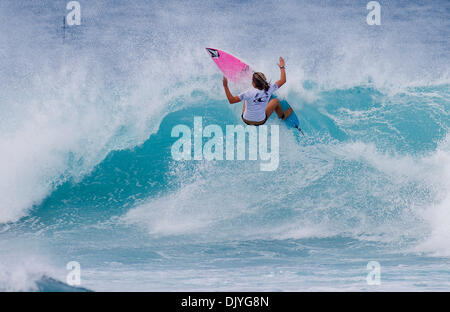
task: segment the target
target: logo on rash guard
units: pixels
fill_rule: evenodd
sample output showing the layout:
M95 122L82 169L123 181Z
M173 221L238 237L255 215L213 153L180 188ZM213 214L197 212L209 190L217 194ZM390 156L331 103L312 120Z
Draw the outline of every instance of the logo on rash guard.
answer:
M265 95L256 99L257 102L264 102L268 100L269 96L268 97L267 92Z

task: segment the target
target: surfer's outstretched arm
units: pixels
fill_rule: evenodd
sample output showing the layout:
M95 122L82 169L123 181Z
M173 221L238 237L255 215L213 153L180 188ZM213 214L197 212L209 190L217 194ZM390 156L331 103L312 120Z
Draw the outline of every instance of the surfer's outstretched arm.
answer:
M230 91L228 87L228 81L226 77L223 77L223 84L226 95L229 102L231 104L237 103L241 101L241 99L237 96L233 96Z
M286 83L286 77L285 66L285 62L283 58L281 57L280 57L278 66L279 66L281 74L280 80L279 80L275 83L278 85L278 89L279 88Z

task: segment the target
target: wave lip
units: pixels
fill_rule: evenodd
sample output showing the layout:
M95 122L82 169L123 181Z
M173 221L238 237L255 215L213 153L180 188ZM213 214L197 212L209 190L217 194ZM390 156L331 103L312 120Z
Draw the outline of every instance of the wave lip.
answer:
M36 275L38 274L31 274L28 272L21 272L15 276L8 278L0 283L0 292L92 292L92 290L82 287L72 286L53 278L46 274Z
M55 266L49 264L46 257L31 253L24 254L22 250L21 252L14 251L14 245L25 246L23 241L18 242L12 239L13 243L9 246L2 244L0 250L6 254L0 254L0 292L81 292L92 291L86 288L71 286L51 276L57 276L64 277L58 271ZM28 242L33 246L37 243ZM27 245L28 249L34 248Z
M82 287L74 287L48 276L44 275L43 275L40 279L35 282L36 286L36 291L41 292L91 292L93 291Z

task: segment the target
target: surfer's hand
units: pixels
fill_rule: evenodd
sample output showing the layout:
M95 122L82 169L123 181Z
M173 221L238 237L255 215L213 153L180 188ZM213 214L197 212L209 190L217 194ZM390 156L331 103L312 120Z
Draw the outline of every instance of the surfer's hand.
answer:
M223 86L226 87L228 86L228 81L226 77L224 75L223 80Z
M278 66L280 67L284 67L285 66L285 62L283 58L281 57L279 58L279 62Z

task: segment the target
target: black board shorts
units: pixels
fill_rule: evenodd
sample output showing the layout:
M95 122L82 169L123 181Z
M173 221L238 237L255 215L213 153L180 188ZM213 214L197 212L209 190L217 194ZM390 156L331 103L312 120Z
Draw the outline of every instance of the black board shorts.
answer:
M241 116L241 117L244 123L248 125L252 125L257 126L263 125L267 120L268 119L267 115L266 115L264 120L257 122L249 121L245 119L244 118L242 113Z

